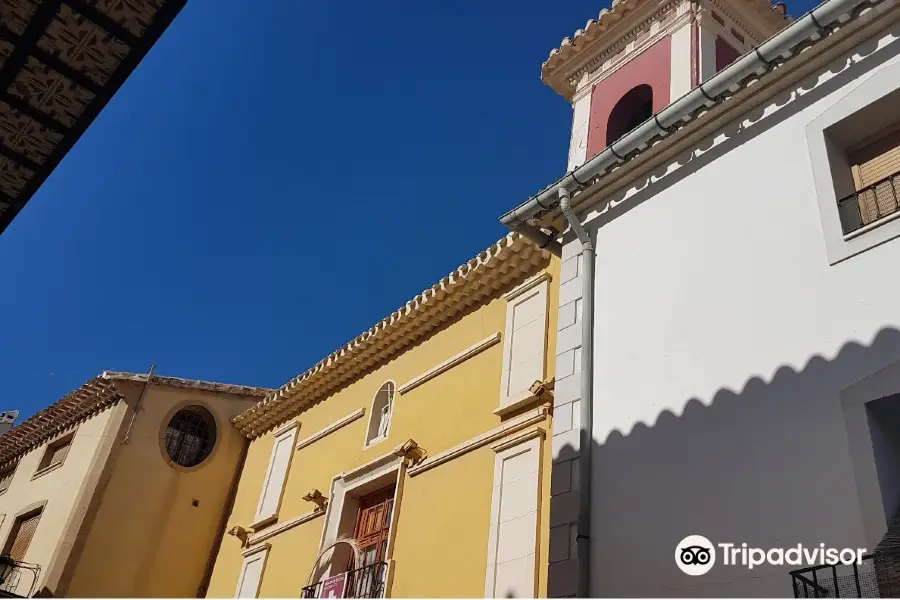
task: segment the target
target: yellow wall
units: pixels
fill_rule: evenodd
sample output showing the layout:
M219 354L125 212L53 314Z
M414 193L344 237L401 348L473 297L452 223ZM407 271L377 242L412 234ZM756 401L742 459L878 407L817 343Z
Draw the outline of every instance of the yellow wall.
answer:
M294 453L280 509L279 523L309 512L314 506L301 498L314 487L327 496L334 477L386 453L411 437L432 456L498 426L502 419L492 412L498 408L503 341L406 393L396 395L388 439L364 450L364 442L372 400L384 381L393 380L398 386L495 333L505 331L507 302L498 297L446 325L432 336L298 415L300 441L364 406L367 415ZM483 596L495 455L489 447L484 447L414 477L406 478L397 524L394 552L395 570L391 596ZM260 597L298 597L317 553L325 520L322 516L266 540L271 546L260 591ZM274 441L271 432L251 442L228 524L246 527L253 521ZM217 557L208 597L233 597L242 563L241 542L227 535ZM550 470L549 423L543 424L548 433L544 456L538 590L546 596L547 550ZM546 356L548 380L554 373L558 264L555 258L548 270L551 274Z
M230 424L229 419L255 403L251 398L152 384L146 394L128 443L120 446L109 479L101 493L98 509L84 540L80 555L74 559L71 581L65 595L79 597L196 597L226 507L233 479L247 441ZM203 405L215 416L218 439L211 456L193 470L168 465L162 441L169 418L179 409L193 404ZM128 397L132 403L138 395L133 388ZM116 384L136 388L143 384L129 383Z
M36 590L40 590L44 586L61 543L65 544L69 524L77 512L82 486L101 451L106 436L114 435L124 413L124 403L106 409L81 423L78 427L70 449L62 465L35 477L36 470L47 448L47 442L20 458L9 489L0 496L0 538L4 546L10 534L16 515L39 504L45 503L39 524L24 559L41 567L41 574ZM27 594L34 579L30 573L21 575L18 592L23 595Z

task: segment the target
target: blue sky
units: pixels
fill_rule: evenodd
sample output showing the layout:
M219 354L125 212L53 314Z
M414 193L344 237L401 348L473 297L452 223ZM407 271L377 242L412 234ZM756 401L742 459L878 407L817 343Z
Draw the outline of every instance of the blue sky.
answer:
M34 198L0 238L0 409L20 408L25 418L106 369L145 372L155 363L160 374L276 388L376 322L506 233L497 217L564 172L571 115L567 103L539 81L540 66L552 47L599 12L604 2L515 0L424 2L420 0L190 0L180 16ZM810 8L792 4L791 14Z

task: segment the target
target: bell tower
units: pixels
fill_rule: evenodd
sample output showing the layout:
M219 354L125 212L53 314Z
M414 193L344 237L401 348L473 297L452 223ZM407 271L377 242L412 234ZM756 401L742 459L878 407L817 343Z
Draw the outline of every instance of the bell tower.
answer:
M568 166L569 171L580 165L639 124L771 36L790 22L783 3L771 4L769 0L613 0L610 8L606 9L554 49L542 67L542 80L573 105L573 117Z

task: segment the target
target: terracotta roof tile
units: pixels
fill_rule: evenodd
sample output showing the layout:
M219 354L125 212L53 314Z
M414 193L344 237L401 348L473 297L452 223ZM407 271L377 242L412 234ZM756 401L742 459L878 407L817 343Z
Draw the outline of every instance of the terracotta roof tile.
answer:
M120 389L116 387L116 381L146 382L148 375L106 371L0 436L0 465L7 464L60 433L124 399ZM152 384L261 398L274 390L266 388L253 387L154 375Z
M516 233L511 233L408 302L402 307L353 340L267 396L264 400L232 419L235 426L249 437L259 436L296 415L306 406L322 398L420 340L443 323L492 296L510 283L520 281L549 263L550 254Z
M651 4L650 0L612 0L611 7L600 11L596 19L589 19L583 28L577 29L571 37L565 37L557 48L552 49L548 58L542 65L542 80L563 96L569 97L574 90L554 76L560 70L569 70L569 64L575 62L580 63L587 59L596 49L593 43L598 40L637 9ZM782 2L770 3L770 0L739 0L768 20L775 22L786 18L786 5Z
M92 379L73 392L39 412L19 425L0 436L0 465L9 463L55 435L73 426L82 420L93 415L123 399L112 381L99 377Z

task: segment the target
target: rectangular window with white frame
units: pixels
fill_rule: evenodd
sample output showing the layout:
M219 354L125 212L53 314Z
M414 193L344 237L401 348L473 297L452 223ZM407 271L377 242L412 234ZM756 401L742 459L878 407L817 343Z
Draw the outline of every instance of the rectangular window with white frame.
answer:
M235 598L257 598L258 596L270 546L269 544L262 544L261 546L244 552L244 557L235 594Z
M537 381L543 381L545 374L545 359L548 323L549 274L543 273L515 289L505 296L508 303L507 308L500 395L500 409L514 406L529 395L531 386Z
M256 530L276 521L292 459L299 429L299 423L295 422L285 429L276 433L272 451L259 499L255 517L251 527Z
M900 120L895 113L900 97L900 64L886 65L840 99L807 125L806 134L828 261L832 265L900 236Z

